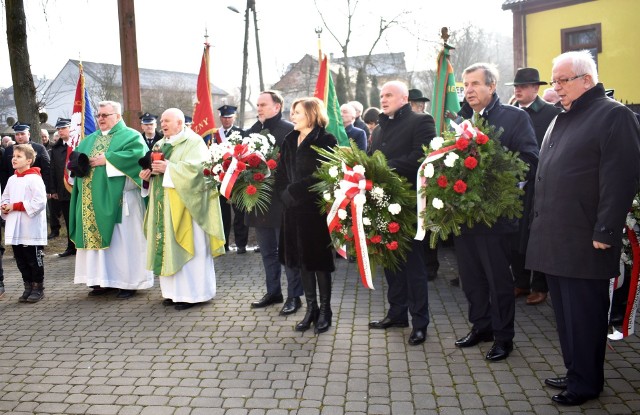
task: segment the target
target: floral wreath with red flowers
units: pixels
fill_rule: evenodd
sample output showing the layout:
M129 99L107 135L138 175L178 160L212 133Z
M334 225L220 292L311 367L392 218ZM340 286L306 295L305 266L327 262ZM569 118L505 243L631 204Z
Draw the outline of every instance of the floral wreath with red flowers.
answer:
M625 225L622 242L621 262L628 267L632 267L634 258L633 245L638 243L638 236L640 233L640 192L634 196L631 208L630 208L625 221ZM629 239L630 233L633 240L635 236L635 241Z
M388 167L385 156L378 150L371 156L360 150L352 142L351 147L335 147L328 150L315 148L323 160L321 165L314 176L321 180L310 189L320 194L319 204L321 212L327 214L327 224L333 244L339 254L345 258L350 257L356 258L362 281L365 287L373 289L372 276L377 265L390 269L396 270L405 259L415 232L415 193L406 179L400 176Z
M462 225L472 227L477 223L483 223L490 227L501 217L522 217L522 191L518 185L525 177L528 167L518 156L501 145L498 139L501 132L495 133L494 128L486 125L486 121L482 120L476 124L467 119L459 125L451 121L452 131L443 132L443 137L436 137L431 140L430 148L425 150L426 156L418 172L418 231L415 239L423 239L427 231L431 231L430 244L434 248L439 240L446 240L450 234L460 235Z
M235 131L222 143L213 143L209 148L210 157L203 165L204 178L208 186L219 186L221 194L243 211L250 212L255 209L261 213L267 211L269 207L275 178L274 174L278 165L279 149L275 142L275 138L266 129L258 133L253 133L243 137L239 132Z

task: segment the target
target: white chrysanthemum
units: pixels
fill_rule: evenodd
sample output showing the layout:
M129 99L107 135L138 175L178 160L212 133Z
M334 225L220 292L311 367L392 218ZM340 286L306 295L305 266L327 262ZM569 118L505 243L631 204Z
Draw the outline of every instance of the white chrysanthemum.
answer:
M456 153L452 152L449 152L445 158L444 163L447 167L452 167L454 166L456 161L459 157Z
M378 198L382 198L384 195L384 189L380 187L376 186L372 188L371 192L374 197Z
M329 170L328 172L331 177L334 178L338 176L339 172L338 168L336 166L332 166Z
M444 142L445 141L443 137L435 137L431 139L430 145L431 149L436 150L440 149L443 146Z
M438 198L434 198L432 201L432 206L436 209L442 209L444 206L444 204L442 200Z
M434 167L432 163L428 163L425 168L424 171L424 176L427 178L432 178L434 175L435 171Z
M371 220L367 217L363 217L362 222L363 220L363 225L368 226L372 225L371 224Z
M364 205L366 202L366 197L362 194L357 194L354 198L354 203L355 201L356 205Z
M399 204L395 203L388 205L388 210L391 214L396 215L400 213L401 211L401 207Z
M323 196L326 201L330 201L331 199L331 194L327 192L326 191L323 195Z
M357 165L353 167L353 172L357 173L358 174L364 175L364 174L366 170L363 165Z
M338 212L338 217L342 220L346 219L347 215L347 214L346 210L342 209L339 209Z

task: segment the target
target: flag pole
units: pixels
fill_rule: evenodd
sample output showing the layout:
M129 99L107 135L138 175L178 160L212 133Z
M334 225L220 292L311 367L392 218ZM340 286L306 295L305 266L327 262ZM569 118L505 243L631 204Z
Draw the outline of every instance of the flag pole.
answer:
M316 35L317 33L318 41L317 40L318 48L318 61L320 65L322 61L322 54L321 35L323 30L322 27L317 27L315 30Z

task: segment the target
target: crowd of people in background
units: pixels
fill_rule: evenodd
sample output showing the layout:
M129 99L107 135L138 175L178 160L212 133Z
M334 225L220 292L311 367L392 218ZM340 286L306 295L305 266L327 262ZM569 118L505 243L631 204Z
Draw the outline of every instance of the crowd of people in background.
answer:
M117 299L133 298L138 290L150 289L158 276L164 304L183 311L216 296L215 256L231 251L228 242L233 223L237 255L246 253L249 227L254 229L264 268L266 293L249 306L257 309L283 303L280 315L297 313L305 296L306 312L294 330L324 333L332 326L331 292L335 258L324 215L317 209L317 196L309 189L318 179L313 174L321 161L312 146L328 149L337 145L336 137L327 131L328 119L324 104L317 98L303 97L292 102L290 121L283 118L284 99L278 92L266 90L258 95L256 123L245 131L235 126L236 108L228 104L218 108L222 125L212 139L219 143L234 133L245 135L268 131L282 150L268 211L245 213L209 188L204 190L198 185L208 150L202 138L188 128L190 119L177 108L167 109L160 118L147 112L140 117L142 134L124 124L120 103L110 101L100 102L96 116L99 129L81 141L68 158L69 119L58 119L54 141L46 130L41 131L42 144L31 141L28 123L15 123L15 141L3 136L0 162L1 208L5 226L5 244L11 246L25 285L20 302L35 303L44 298L44 244L60 235L59 215L64 218L68 238L66 250L59 257L75 256L75 283L89 286L89 297L116 293ZM563 390L551 399L561 405L577 405L598 397L604 386L604 364L609 304L609 279L618 276L623 222L640 182L640 129L636 115L607 96L590 53L585 51L564 53L553 60L551 87L543 91L537 68L520 68L513 79L514 95L505 105L495 92L500 78L493 64L476 63L463 70L464 100L459 114L449 114L457 120L483 121L501 131L499 141L530 167L521 187L524 191L522 220L501 218L495 224L464 227L454 241L460 284L467 300L470 332L454 342L460 349L493 341L485 359L491 362L506 359L514 349L516 297L525 296L527 305L543 304L550 293L566 370L561 376L545 379L547 386ZM427 96L399 81L389 81L381 87L380 108L365 108L355 100L341 105L340 112L346 134L361 151L384 153L389 166L416 188L416 174L425 150L436 134L434 118L426 112ZM388 287L386 316L368 323L371 330L413 327L407 341L412 347L426 342L429 321L428 282L438 277L438 250L430 248L426 241L413 240L406 258L397 270L384 270ZM283 265L287 281L285 297L281 280ZM5 292L0 261L0 297ZM47 209L51 230L47 236Z

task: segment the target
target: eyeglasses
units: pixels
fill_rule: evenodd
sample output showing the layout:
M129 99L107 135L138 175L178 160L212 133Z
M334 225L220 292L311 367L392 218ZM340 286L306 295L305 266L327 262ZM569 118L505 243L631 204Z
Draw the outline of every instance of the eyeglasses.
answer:
M98 113L97 115L96 113L96 118L106 118L110 116L116 114L114 113L106 114L102 114Z
M569 82L579 78L581 78L588 74L582 74L569 78L554 80L553 79L550 83L551 86L555 86L556 84L561 87L562 87Z

